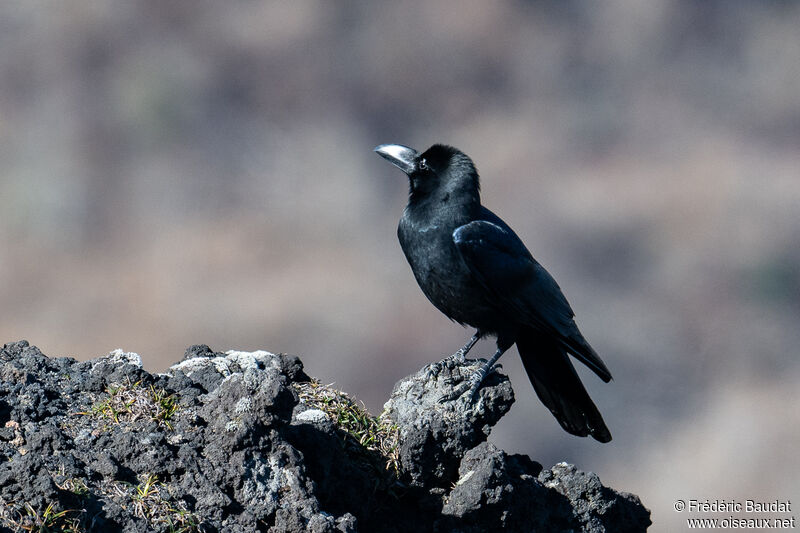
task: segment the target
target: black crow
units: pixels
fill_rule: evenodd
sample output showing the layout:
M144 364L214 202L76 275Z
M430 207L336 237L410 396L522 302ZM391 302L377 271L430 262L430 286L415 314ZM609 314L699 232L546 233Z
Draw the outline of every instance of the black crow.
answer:
M443 400L451 400L469 390L469 399L473 398L483 380L503 353L516 343L525 369L536 393L566 431L579 436L591 435L600 442L610 442L611 434L579 378L568 356L572 355L590 368L605 382L611 381L611 374L598 355L584 338L574 321L574 313L553 277L537 262L511 228L480 202L478 173L471 159L453 147L437 144L422 153L404 146L391 144L376 146L375 151L408 175L410 186L409 199L398 227L400 244L422 291L433 304L450 319L478 330L467 344L450 357L432 367L432 373L461 362L478 339L489 334L497 338L497 351L472 377L467 384Z

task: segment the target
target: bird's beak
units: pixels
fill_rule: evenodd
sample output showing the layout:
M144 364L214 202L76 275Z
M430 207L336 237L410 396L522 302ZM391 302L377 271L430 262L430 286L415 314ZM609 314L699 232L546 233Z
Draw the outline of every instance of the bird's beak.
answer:
M419 154L416 150L402 145L392 144L384 144L376 147L374 151L407 174L413 173L417 167L417 158Z

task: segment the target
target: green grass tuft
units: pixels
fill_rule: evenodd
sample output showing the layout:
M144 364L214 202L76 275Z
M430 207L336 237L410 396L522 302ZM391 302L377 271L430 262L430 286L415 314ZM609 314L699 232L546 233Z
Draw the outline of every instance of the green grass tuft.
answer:
M171 430L173 429L172 420L180 408L176 397L165 390L152 385L145 387L139 382L109 386L106 390L106 397L94 403L89 411L76 413L80 415L86 415L118 424L125 422L134 422L142 418L156 421Z
M292 383L302 402L312 409L319 409L328 415L345 437L351 439L366 451L377 453L385 460L385 469L395 477L399 476L400 468L398 447L399 443L399 428L385 417L373 417L366 409L363 403L359 403L343 392L322 384L315 380L303 383Z
M38 511L28 504L24 506L25 514L18 514L15 520L0 513L0 524L10 528L15 532L46 533L82 533L86 530L83 523L84 511L80 510L57 510L53 503L49 503L43 511Z

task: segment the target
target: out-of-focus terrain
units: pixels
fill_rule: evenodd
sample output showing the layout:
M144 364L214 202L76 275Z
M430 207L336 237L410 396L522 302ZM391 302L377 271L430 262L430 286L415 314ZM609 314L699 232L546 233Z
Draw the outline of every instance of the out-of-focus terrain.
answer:
M685 516L672 510L676 499L799 499L800 420L800 3L788 1L431 2L353 3L310 2L232 3L152 2L7 3L0 6L0 332L3 342L26 338L49 354L90 358L120 347L140 353L150 371L168 367L188 345L204 342L219 350L260 348L301 354L309 373L353 393L378 413L394 381L459 348L471 333L448 321L420 293L396 241L395 226L405 203L406 178L371 152L377 143L396 142L423 149L436 141L456 145L474 158L483 178L484 203L504 217L560 283L578 316L579 325L616 376L609 386L580 369L615 438L608 446L566 435L534 395L514 350L501 360L516 390L517 403L492 436L499 445L549 464L564 460L600 474L605 483L639 494L653 513L654 531L682 529ZM484 340L475 350L488 355L493 345Z

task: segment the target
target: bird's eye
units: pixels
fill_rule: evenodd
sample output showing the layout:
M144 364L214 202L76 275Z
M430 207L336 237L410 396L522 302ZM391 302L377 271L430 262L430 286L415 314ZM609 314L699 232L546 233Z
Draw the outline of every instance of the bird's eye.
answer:
M430 170L425 158L421 159L418 166L420 170Z

